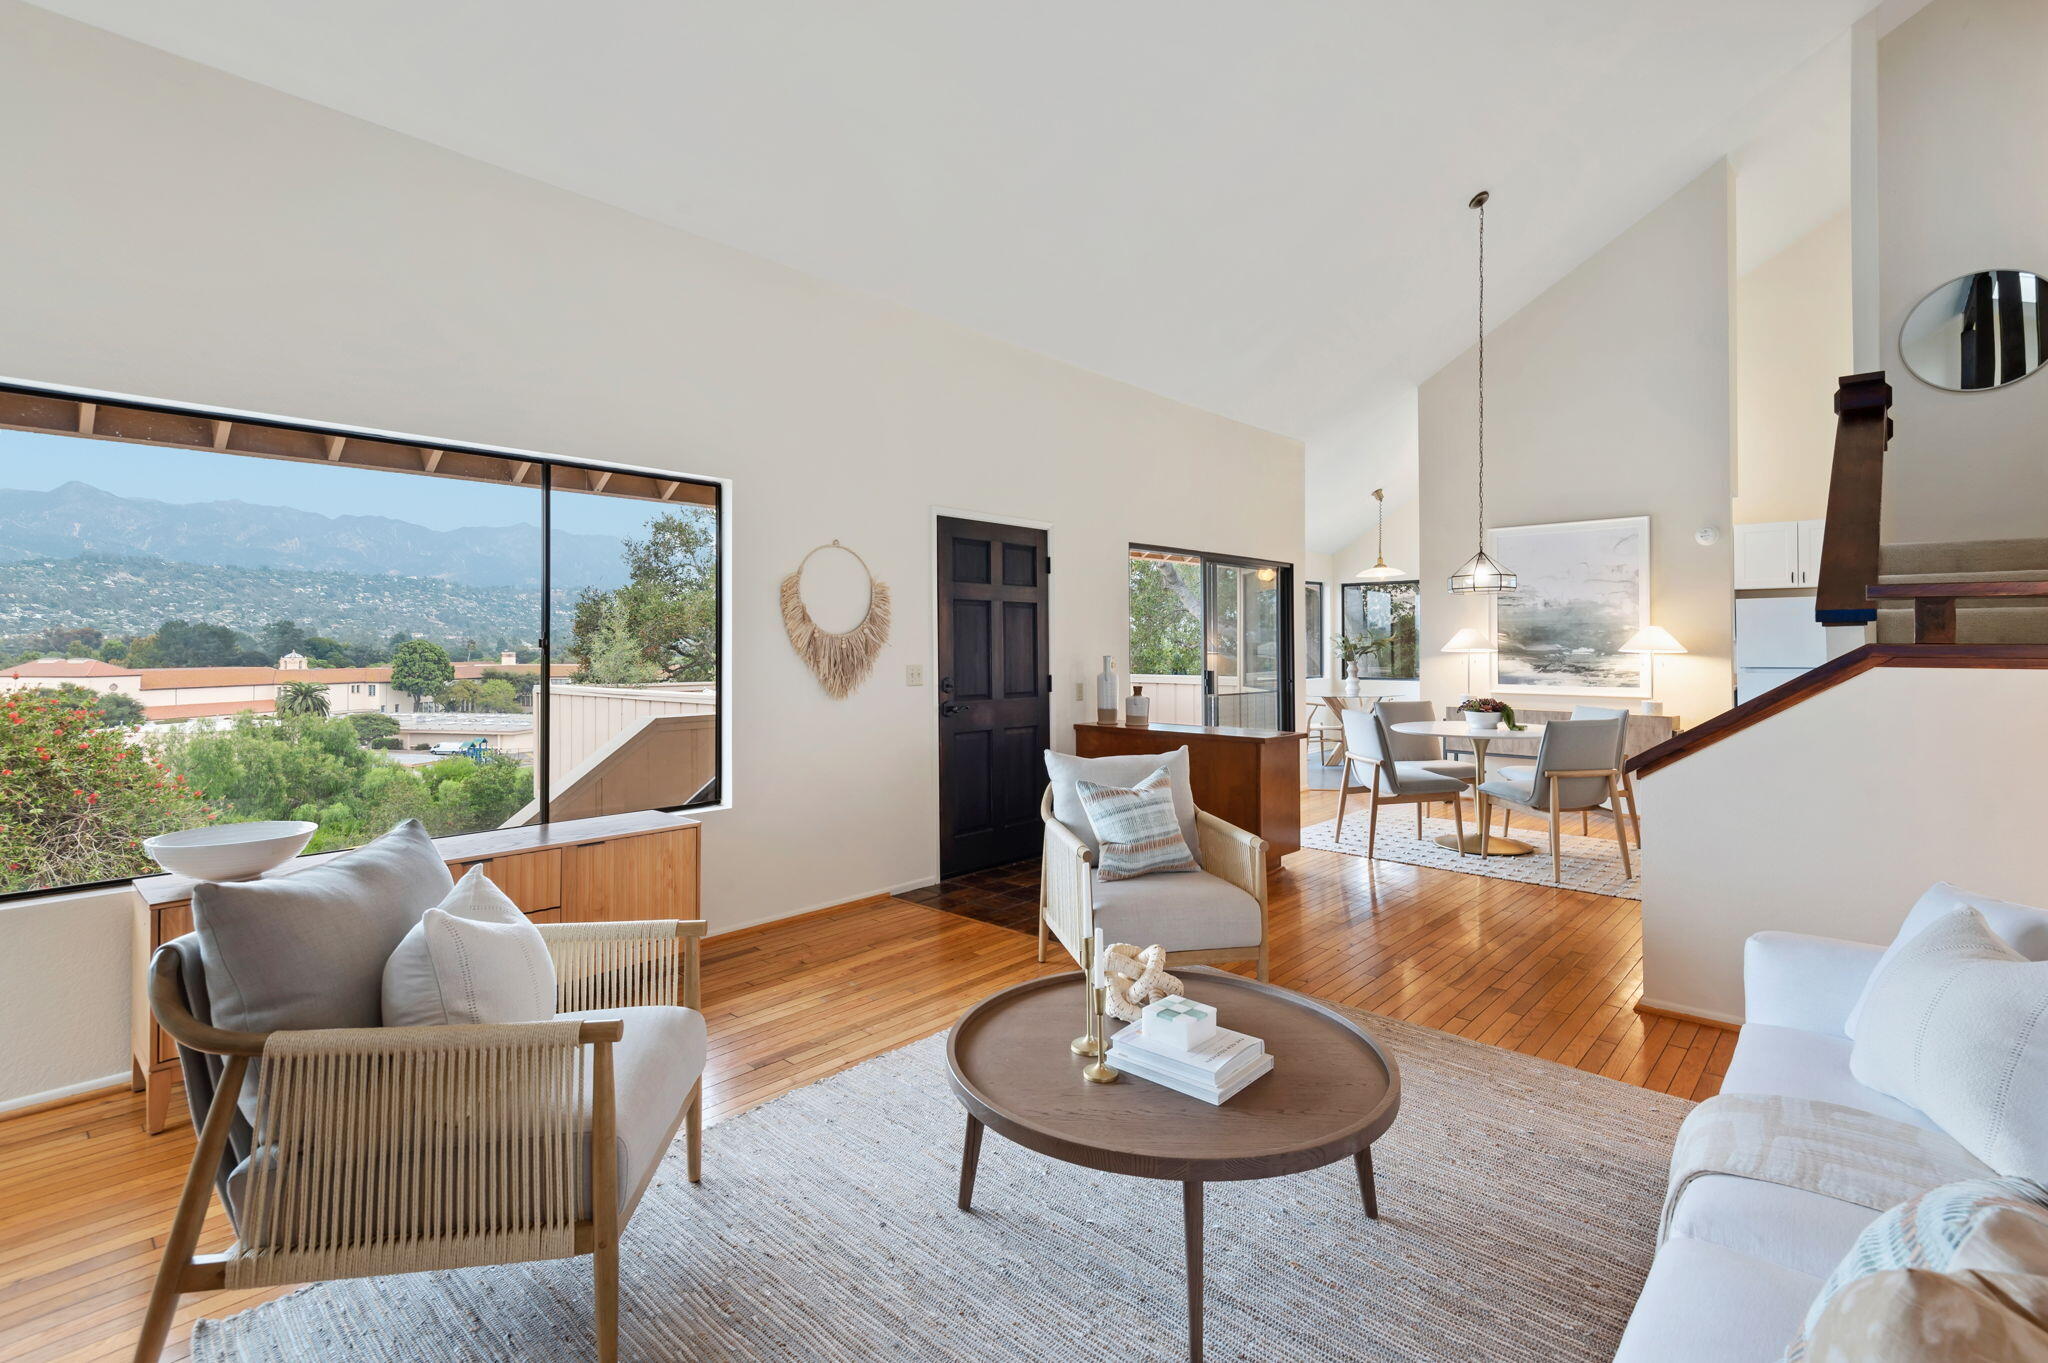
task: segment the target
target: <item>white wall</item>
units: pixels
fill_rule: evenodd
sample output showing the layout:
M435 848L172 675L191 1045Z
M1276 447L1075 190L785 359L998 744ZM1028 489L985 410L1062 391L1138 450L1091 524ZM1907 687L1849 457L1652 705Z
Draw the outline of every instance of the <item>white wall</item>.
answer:
M1497 325L1488 336L1487 511L1491 527L1648 515L1652 524L1652 618L1692 651L1656 663L1657 699L1689 726L1732 704L1732 535L1704 548L1692 538L1697 528L1729 525L1732 468L1729 179L1726 163L1719 162L1522 310ZM1453 598L1442 584L1475 547L1476 456L1475 353L1470 350L1423 384L1420 397L1420 466L1423 692L1434 699L1464 692L1464 659L1437 652L1458 628L1488 626L1485 598ZM1574 703L1564 693L1544 703Z
M1963 274L1998 268L2048 272L2048 177L2041 176L2043 52L2048 50L2048 6L2037 0L1935 0L1878 43L1879 230L1880 322L1883 359L1894 393L1895 434L1886 462L1885 532L1888 543L2048 536L2048 383L2039 376L1992 392L1955 393L1933 388L1912 376L1898 356L1898 333L1910 309L1932 289Z
M2032 775L2015 757L2048 749L2048 672L1894 667L1868 672L1639 779L1639 798L1651 846L1643 870L1644 1002L1655 1006L1734 1021L1742 1017L1741 951L1748 935L1769 928L1887 943L1918 893L1940 878L2000 898L2048 906L2048 863L2039 855L2038 815L2027 791ZM1998 716L1996 738L1987 738L1985 716Z
M1836 421L1832 403L1840 377L1853 371L1850 214L1844 210L1741 277L1736 283L1736 432L1737 472L1733 522L1742 523L1818 519L1825 515Z
M0 320L0 374L732 478L731 809L705 815L705 907L717 931L929 880L936 874L936 691L904 685L906 663L933 664L933 516L937 508L1051 525L1054 732L1064 746L1088 709L1074 693L1125 636L1125 550L1136 540L1300 563L1304 556L1300 445L1137 390L5 0L0 13L0 181L12 187L0 224L0 257L14 263ZM0 905L0 1101L124 1071L126 938L107 914ZM828 700L781 635L776 584L811 547L837 537L858 548L897 595L894 634L869 684L845 703ZM56 961L87 972L65 1009L29 1005Z

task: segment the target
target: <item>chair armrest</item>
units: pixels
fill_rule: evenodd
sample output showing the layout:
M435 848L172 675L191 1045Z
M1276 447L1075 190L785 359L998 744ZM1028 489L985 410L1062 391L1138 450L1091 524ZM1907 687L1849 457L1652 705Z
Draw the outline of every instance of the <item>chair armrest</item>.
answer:
M1268 896L1266 879L1265 840L1204 811L1197 810L1196 825L1202 869L1241 889L1259 902L1263 918Z
M642 920L617 922L546 923L536 925L546 943L557 974L557 1012L569 1012L654 1005L701 1007L699 942L709 926L704 920Z
M1093 934L1093 911L1094 855L1072 830L1052 817L1050 789L1043 798L1041 810L1044 832L1041 871L1042 911L1051 933L1078 963L1082 942Z
M1750 936L1744 950L1745 1023L1787 1027L1836 1036L1846 1035L1846 1022L1884 951L1881 946L1792 932L1766 931Z

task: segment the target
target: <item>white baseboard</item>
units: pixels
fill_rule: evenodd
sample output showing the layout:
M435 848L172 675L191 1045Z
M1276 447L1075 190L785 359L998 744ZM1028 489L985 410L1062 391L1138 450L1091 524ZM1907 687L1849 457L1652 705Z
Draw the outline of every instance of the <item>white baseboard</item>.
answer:
M47 1105L96 1091L127 1085L132 1078L126 1071L101 1078L83 1081L51 1090L0 1100L0 1115L19 1110Z
M1660 1000L1644 997L1639 1002L1639 1007L1689 1018L1695 1018L1710 1021L1733 1028L1741 1028L1746 1021L1742 1016L1724 1013L1688 1004Z

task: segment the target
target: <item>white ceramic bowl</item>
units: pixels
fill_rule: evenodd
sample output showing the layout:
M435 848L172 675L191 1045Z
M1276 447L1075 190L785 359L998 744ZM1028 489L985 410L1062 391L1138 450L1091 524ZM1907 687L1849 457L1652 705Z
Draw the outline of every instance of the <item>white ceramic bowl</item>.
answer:
M143 850L167 871L199 880L228 881L252 879L300 854L319 826L308 821L259 821L210 825L145 839Z

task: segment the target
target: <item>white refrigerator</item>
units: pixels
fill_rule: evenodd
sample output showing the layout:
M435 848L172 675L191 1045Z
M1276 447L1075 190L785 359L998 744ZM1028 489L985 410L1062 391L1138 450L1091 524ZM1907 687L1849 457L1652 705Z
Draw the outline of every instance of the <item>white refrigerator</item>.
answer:
M1825 629L1814 620L1815 599L1812 595L1786 596L1737 597L1734 645L1738 703L1747 701L1826 661L1827 651Z

